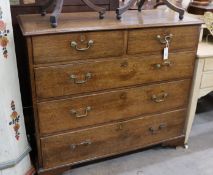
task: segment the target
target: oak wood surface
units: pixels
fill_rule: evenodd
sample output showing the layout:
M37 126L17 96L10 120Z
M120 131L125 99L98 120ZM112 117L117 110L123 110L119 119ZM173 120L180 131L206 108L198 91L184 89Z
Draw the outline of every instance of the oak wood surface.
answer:
M123 54L124 46L124 31L114 31L112 32L94 32L66 34L56 35L38 36L32 38L33 42L34 50L34 63L36 64L49 63L53 63L57 62L77 60L82 59L97 58L113 56L119 56ZM94 43L88 50L82 51L77 51L75 48L71 47L71 42L76 42L79 48L87 48L88 43L91 39ZM44 49L44 42L45 44L47 49Z
M61 175L65 172L70 170L71 168L71 166L61 166L61 167L46 169L44 169L42 168L38 170L36 175Z
M21 27L23 35L27 36L48 34L73 32L94 31L106 30L129 29L137 28L156 27L169 26L192 25L198 25L204 23L201 20L193 18L189 16L185 15L184 19L180 21L178 16L176 13L169 11L165 11L161 9L156 10L146 10L141 12L133 11L129 11L123 15L122 20L115 20L115 12L107 12L104 20L97 20L97 13L93 12L77 13L67 13L61 14L60 19L60 24L55 30L49 26L49 14L45 17L41 17L40 15L20 15L18 18L20 27Z
M109 12L104 20L97 20L97 13L88 13L62 14L59 27L55 29L49 28L48 16L43 18L37 15L20 16L19 21L23 34L28 37L28 48L30 63L31 81L37 133L37 139L39 158L39 174L59 174L72 165L126 152L157 144L178 145L183 141L187 107L194 67L195 55L197 49L198 35L201 21L187 16L180 22L177 14L170 11L156 10L139 12L132 11L125 13L121 21L116 21L114 13ZM169 59L163 63L163 48L165 44L160 44L157 35L165 36L170 33L174 34L169 49ZM86 47L89 40L94 40L94 44L86 51L76 53L70 45L70 41L76 41L80 48Z
M164 147L176 147L174 148L180 147L184 147L185 145L184 146L185 135L177 137L177 139L173 139L163 142L162 145Z
M199 35L200 29L196 26L192 26L190 27L186 26L182 26L180 27L167 27L157 28L138 30L131 30L129 31L128 40L128 49L127 53L130 54L134 54L139 53L143 54L144 53L154 53L161 54L164 47L165 49L166 45L167 44L162 44L157 37L159 34L162 38L171 34L173 35L170 42L169 43L169 52L178 51L185 50L183 51L192 50L196 50L197 44L195 40Z
M21 14L40 14L41 10L40 5L46 1L44 0L34 0L37 2L34 4L24 4L22 1L24 0L19 0L21 4L15 5L11 5L11 12L13 27L13 31L14 35L15 45L17 61L18 70L19 75L20 87L22 98L22 104L24 108L24 113L26 125L27 133L28 134L32 136L33 136L32 126L31 128L33 118L32 116L32 112L28 112L33 110L32 107L30 91L30 82L29 73L27 73L28 64L27 60L26 49L24 42L24 37L23 37L18 24L17 20L17 16ZM86 5L81 2L81 0L65 0L64 2L65 6L63 8L63 12L68 13L75 12L92 11ZM119 5L119 0L91 0L91 1L100 6L107 9L108 10L115 10Z
M107 155L100 157L87 160L89 161L78 163L79 164L70 165L69 163L64 165L55 167L56 168L43 169L39 169L38 174L39 175L60 175L66 171L72 172L69 170L72 169L78 168L83 166L88 165L95 163L98 163L106 159L106 160L110 158L116 158L120 156L125 156L129 154L136 153L147 149L155 144L158 145L175 148L178 146L183 146L184 143L183 143L185 136L186 135L181 135L176 137L175 137L164 140L160 143L161 142L157 142L149 144L143 145L145 146L141 148L137 148L124 152L120 152L116 154L108 155Z
M35 133L35 138L32 138L36 140L36 146L37 146L35 151L37 156L36 157L36 161L37 159L36 166L38 170L41 166L42 168L42 158L40 144L40 138L39 125L39 121L37 115L37 109L36 96L36 92L35 87L36 89L34 76L33 61L33 50L32 41L30 37L27 37L26 39L27 49L28 57L29 71L31 79L30 78L31 94L32 98L33 110L34 118L33 118L35 129L36 135Z
M92 92L105 89L121 87L126 86L156 82L164 80L170 80L180 78L184 78L191 77L193 72L193 67L195 56L195 52L186 52L180 53L174 53L169 55L172 65L170 66L163 66L160 68L156 68L156 64L162 64L162 55L139 56L141 55L130 56L120 59L117 58L93 61L89 62L89 61L78 63L69 64L35 68L35 76L37 97L39 101L44 98L57 97L79 93L88 92ZM84 84L75 84L73 80L69 77L72 75L76 75L78 80L84 80L87 73L91 73L91 78L87 80Z
M185 118L185 110L178 111L140 118L114 124L105 125L100 127L77 131L54 136L41 139L42 145L42 149L44 161L44 167L48 168L56 166L59 166L63 164L80 162L88 159L97 158L105 155L114 154L118 152L124 152L136 148L146 146L144 145L162 141L169 138L176 137L182 134ZM80 144L86 141L92 142L87 145ZM161 124L165 126L161 130L160 128ZM157 130L153 132L152 133L152 129ZM75 149L72 145L76 145Z
M52 101L48 102L38 103L38 115L40 123L40 131L42 135L48 134L52 134L55 132L63 132L70 129L77 129L99 124L103 124L107 122L122 120L146 114L164 112L174 109L178 108L187 107L188 99L188 95L191 83L190 79L172 82L140 87L108 92L104 93L93 94L84 96L76 97L64 100L60 100ZM167 96L163 102L157 103L152 100L152 96L161 94L163 92L168 93L168 98ZM86 113L85 111L88 106L91 107L91 111L89 111L87 116L80 118L75 117ZM71 110L76 110L78 114L73 114Z

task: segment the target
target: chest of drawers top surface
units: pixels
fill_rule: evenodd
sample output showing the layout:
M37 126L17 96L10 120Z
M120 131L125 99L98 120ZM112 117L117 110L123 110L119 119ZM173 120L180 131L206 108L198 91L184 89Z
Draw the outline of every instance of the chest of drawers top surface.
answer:
M39 14L35 15L22 15L18 16L19 25L20 25L23 35L27 36L47 34L63 33L76 32L109 30L128 29L154 27L172 26L191 25L201 24L204 22L200 20L186 15L183 20L179 20L179 18L177 14L171 11L167 11L159 9L160 10L146 10L141 12L133 11L129 11L124 14L123 15L121 20L117 20L116 17L115 12L107 12L105 18L102 20L98 20L97 13L93 12L73 13L65 13L61 14L59 21L59 26L56 28L51 28L49 24L49 15L42 17Z

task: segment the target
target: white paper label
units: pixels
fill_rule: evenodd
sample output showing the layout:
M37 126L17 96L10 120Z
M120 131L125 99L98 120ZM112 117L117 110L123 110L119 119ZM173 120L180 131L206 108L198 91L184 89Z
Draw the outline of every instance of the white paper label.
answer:
M166 60L168 59L168 53L169 55L168 51L169 53L168 48L169 47L166 47L165 46L164 51L163 59Z

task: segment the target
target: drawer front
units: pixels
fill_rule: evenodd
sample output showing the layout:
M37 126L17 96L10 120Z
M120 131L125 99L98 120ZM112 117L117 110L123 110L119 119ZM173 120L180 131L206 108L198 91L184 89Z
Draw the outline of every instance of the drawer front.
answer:
M55 35L37 36L32 38L33 43L34 59L34 63L37 64L50 63L68 61L87 59L92 58L96 58L114 56L119 56L123 54L124 50L124 31L114 31L112 32L93 32L77 33L67 34Z
M162 54L163 49L166 45L165 43L165 39L166 35L168 40L170 40L169 48L170 53L171 52L175 51L188 50L196 50L198 37L199 35L199 27L197 26L189 26L185 27L173 27L157 28L138 30L132 30L129 32L128 41L128 54L145 53L150 53L152 54L156 52L157 53ZM169 38L170 33L171 34L173 35L171 39L171 40ZM161 37L159 40L158 35Z
M51 97L55 97L74 94L78 93L89 92L106 89L115 88L126 86L135 85L173 79L191 77L193 73L194 62L195 56L193 52L188 52L184 53L172 54L169 56L171 61L171 65L162 64L162 57L155 55L147 57L136 56L132 56L128 58L120 59L107 59L104 61L89 62L79 63L67 65L56 66L37 68L35 70L36 90L38 99Z
M107 156L144 147L144 146L158 143L164 140L182 135L185 121L186 112L187 111L183 110L167 113L161 114L117 123L88 129L59 135L45 138L41 139L42 152L43 158L43 164L44 168L49 168L66 164L70 164L80 162L91 159L95 159L101 157Z
M213 58L206 58L205 61L204 71L213 71Z
M38 103L38 113L40 124L40 131L43 135L47 134L51 134L57 132L61 132L66 130L87 127L92 125L101 124L118 120L125 119L146 114L163 112L174 109L179 108L186 107L188 102L188 96L190 85L190 80L183 80L169 83L165 83L147 86L121 90L78 97L62 100L47 102Z
M213 87L213 71L209 72L204 72L202 76L201 84L201 88L206 88Z

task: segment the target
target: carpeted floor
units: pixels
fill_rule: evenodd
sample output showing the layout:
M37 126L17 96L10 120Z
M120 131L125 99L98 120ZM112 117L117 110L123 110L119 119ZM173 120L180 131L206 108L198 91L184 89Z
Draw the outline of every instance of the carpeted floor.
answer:
M65 173L64 175L213 175L213 100L212 95L199 103L196 117L189 142L189 149L178 148L178 149L155 147L151 149L137 153L132 154L90 165L79 168L74 169L70 172Z

